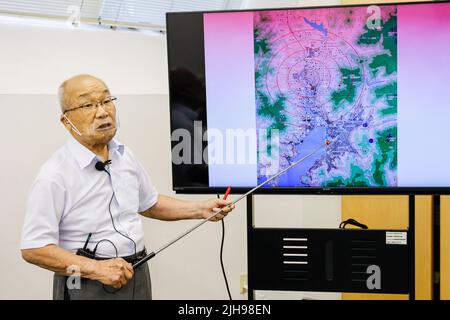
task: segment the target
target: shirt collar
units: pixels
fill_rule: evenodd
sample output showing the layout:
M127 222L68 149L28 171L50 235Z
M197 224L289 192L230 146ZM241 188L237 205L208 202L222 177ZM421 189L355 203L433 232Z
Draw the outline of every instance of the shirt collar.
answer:
M86 168L93 160L97 158L96 154L94 153L79 142L75 138L71 137L68 142L67 145L70 151L73 155L80 167L82 169ZM124 151L124 145L117 140L113 139L108 143L108 149L110 154L116 152L122 156Z

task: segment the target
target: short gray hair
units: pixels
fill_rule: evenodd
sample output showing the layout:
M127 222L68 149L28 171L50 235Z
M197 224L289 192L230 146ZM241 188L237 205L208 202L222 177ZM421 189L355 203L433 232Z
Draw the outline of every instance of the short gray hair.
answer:
M89 74L80 74L75 76L74 76L66 80L59 86L58 91L58 96L61 109L62 114L63 113L67 110L68 106L67 104L66 87L69 82L75 79L82 77L86 77L94 79L101 82L105 87L109 90L103 80L99 79L99 78Z

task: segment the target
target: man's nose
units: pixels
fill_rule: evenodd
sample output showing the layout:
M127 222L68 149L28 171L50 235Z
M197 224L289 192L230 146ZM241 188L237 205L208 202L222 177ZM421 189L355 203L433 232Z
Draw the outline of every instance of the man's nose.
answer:
M109 115L106 111L101 103L100 102L97 106L96 113L96 118L104 118L109 116Z

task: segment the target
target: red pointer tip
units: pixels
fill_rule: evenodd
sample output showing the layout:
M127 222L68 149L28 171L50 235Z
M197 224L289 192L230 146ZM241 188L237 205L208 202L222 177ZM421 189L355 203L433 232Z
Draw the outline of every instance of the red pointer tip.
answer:
M331 141L330 140L326 140L326 145L330 145L331 143Z
M226 200L231 190L231 186L229 186L226 191L224 195L223 200Z

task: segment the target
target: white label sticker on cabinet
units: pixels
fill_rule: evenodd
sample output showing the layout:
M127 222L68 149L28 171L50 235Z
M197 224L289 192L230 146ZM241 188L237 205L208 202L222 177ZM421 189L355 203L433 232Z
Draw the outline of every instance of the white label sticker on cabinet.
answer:
M386 244L393 245L406 245L407 243L407 232L397 232L387 231L386 234Z

